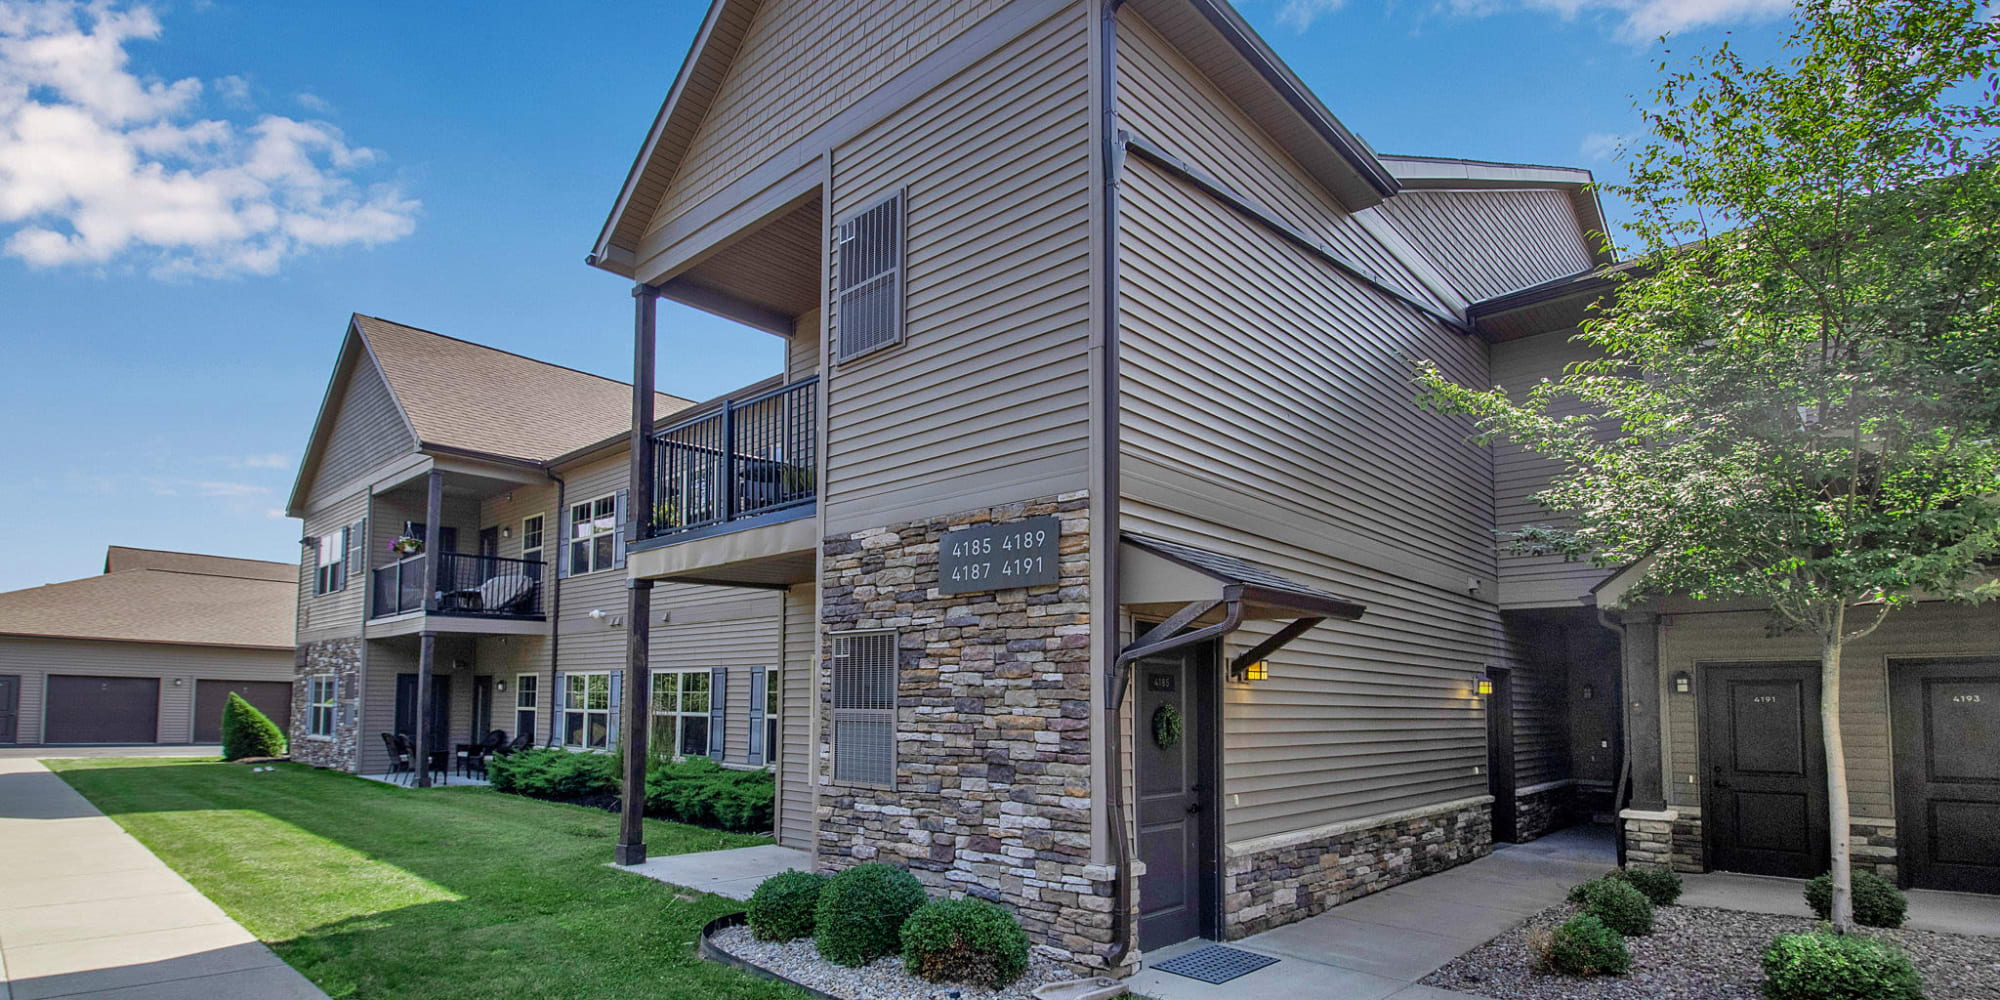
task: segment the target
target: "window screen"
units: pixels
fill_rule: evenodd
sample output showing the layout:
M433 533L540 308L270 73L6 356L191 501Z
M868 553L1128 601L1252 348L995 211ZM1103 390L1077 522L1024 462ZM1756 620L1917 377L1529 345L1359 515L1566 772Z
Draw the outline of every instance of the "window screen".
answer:
M838 229L837 264L839 276L836 356L845 360L900 341L902 334L905 194L900 192L842 222Z
M838 781L892 786L895 774L896 706L898 634L890 632L837 635L832 637L831 663L833 694L834 777Z

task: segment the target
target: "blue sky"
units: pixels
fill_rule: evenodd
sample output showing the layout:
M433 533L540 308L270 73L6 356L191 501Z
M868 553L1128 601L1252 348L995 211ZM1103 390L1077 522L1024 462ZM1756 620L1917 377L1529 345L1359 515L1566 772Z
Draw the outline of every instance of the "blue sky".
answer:
M280 515L349 312L367 312L610 376L628 378L630 303L624 282L581 263L697 28L704 4L599 2L551 8L467 3L273 3L236 0L119 5L103 11L0 0L0 465L0 508L27 526L0 562L0 591L96 573L108 543L295 560L299 524ZM1338 116L1382 152L1580 165L1617 178L1608 147L1637 127L1631 98L1652 86L1660 51L1643 40L1663 28L1683 29L1676 46L1716 43L1727 29L1750 52L1769 51L1782 27L1780 0L1238 0L1246 16ZM671 308L662 316L662 389L700 399L775 371L778 340Z

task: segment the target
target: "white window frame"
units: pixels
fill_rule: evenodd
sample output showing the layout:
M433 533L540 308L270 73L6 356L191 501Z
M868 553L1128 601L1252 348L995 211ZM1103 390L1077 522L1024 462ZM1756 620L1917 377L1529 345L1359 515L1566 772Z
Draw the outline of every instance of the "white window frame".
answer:
M857 630L830 634L833 652L829 663L832 703L833 750L832 774L834 784L894 789L899 766L899 745L900 739L899 698L901 648L900 633L893 630ZM841 651L852 642L881 636L889 636L891 681L888 687L887 703L860 704L867 701L859 692L844 690L842 670L851 668L841 662L852 654ZM843 754L841 735L843 724L888 724L890 736L886 754L887 774L883 776L856 775L843 766L852 759Z
M350 528L343 526L334 529L328 534L322 535L316 540L315 571L315 596L321 596L345 590L347 579L346 564ZM337 566L340 571L339 580L335 580L331 572ZM329 546L333 554L329 559Z
M520 530L521 534L521 558L525 561L540 561L544 559L547 520L545 514L534 514L522 518ZM528 544L531 536L536 543L532 546ZM529 526L531 522L535 525L531 535Z
M532 673L516 674L514 678L515 691L514 724L516 738L522 731L520 719L524 712L534 720L530 725L530 730L539 730L540 709L539 702L539 675ZM524 697L528 699L524 705L523 701Z
M610 700L611 675L609 671L564 673L564 688L562 700L561 747L577 750L609 750L611 725ZM594 679L602 679L604 697L602 707L590 707L590 681ZM590 742L590 722L593 717L602 717L605 742L594 744ZM570 742L570 716L578 716L577 732L582 735L582 742ZM579 707L571 697L577 681L582 681L583 706Z
M651 671L651 687L652 701L649 707L649 747L662 719L673 719L673 737L670 756L677 760L709 756L714 735L709 729L714 694L711 683L712 675L709 668L675 668ZM687 719L700 718L704 733L703 745L698 753L683 752ZM680 678L698 677L702 680L702 696L699 709L688 708L687 695L692 693ZM673 681L672 697L662 700L667 688L663 681Z
M332 740L335 736L338 714L338 685L336 675L331 673L320 673L309 676L307 708L309 739Z
M781 686L782 669L778 667L766 667L766 696L764 710L765 744L764 748L765 766L774 769L779 759L779 751L783 734L780 722L782 701Z
M613 568L617 558L617 495L615 491L570 505L568 511L569 536L563 540L563 556L570 578ZM574 559L574 548L581 541L588 558L585 567L579 568ZM603 562L598 561L599 539L603 540ZM591 515L580 520L575 514L580 508ZM605 514L596 513L601 504L605 509Z

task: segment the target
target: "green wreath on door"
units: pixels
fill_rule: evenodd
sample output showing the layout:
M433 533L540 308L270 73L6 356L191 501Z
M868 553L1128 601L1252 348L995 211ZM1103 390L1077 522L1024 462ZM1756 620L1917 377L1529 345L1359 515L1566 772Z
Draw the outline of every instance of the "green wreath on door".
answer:
M1170 749L1179 744L1183 738L1184 726L1183 716L1178 708L1172 705L1161 705L1154 713L1151 722L1153 742L1161 749Z

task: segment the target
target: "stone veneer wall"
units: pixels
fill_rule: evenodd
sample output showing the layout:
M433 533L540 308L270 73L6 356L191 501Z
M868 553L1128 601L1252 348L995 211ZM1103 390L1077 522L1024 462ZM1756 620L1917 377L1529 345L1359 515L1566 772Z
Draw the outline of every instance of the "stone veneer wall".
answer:
M317 766L354 772L358 765L362 638L344 638L305 643L299 646L295 658L290 754L292 760ZM308 736L307 702L312 674L331 673L336 677L337 691L335 736L330 740Z
M1427 811L1410 811L1371 826L1339 829L1294 843L1277 836L1278 845L1225 859L1223 936L1231 941L1322 913L1336 905L1488 855L1492 850L1491 797L1482 797Z
M815 753L821 793L815 854L818 869L836 870L872 860L908 867L935 892L981 896L1010 906L1040 951L1081 968L1100 967L1111 934L1112 870L1091 863L1090 639L1088 495L1072 493L825 538L821 598L821 637L853 630L895 629L900 632L897 765L895 788L842 784L832 778L831 674L823 668L817 680L823 738ZM1057 585L948 596L938 594L940 536L954 527L1046 515L1060 517L1060 579Z
M1660 819L1657 814L1628 814L1623 818L1628 866L1668 866L1680 872L1697 873L1709 871L1704 842L1701 813L1697 807L1677 806L1669 811L1671 819ZM1894 822L1885 820L1855 819L1850 824L1852 862L1856 868L1870 870L1893 883L1898 877L1898 850Z
M1565 782L1524 794L1515 794L1517 842L1528 842L1571 825L1576 819L1577 788L1573 782Z

